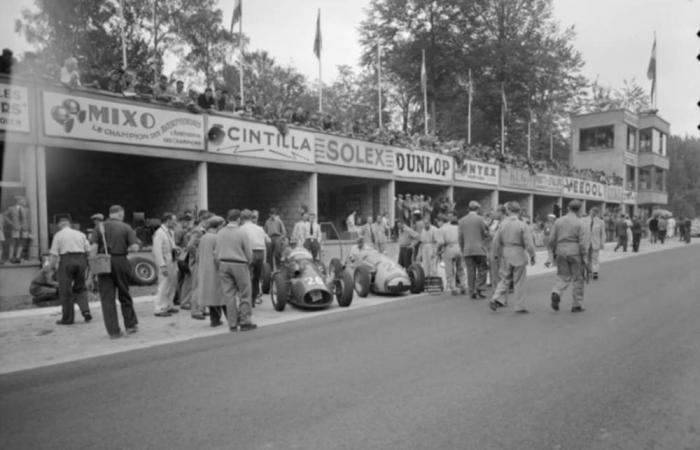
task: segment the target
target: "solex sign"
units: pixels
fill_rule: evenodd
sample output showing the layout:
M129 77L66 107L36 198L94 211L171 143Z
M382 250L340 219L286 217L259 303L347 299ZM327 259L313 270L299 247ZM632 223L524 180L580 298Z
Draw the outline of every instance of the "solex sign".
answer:
M393 149L380 144L328 135L315 134L315 157L317 163L321 163L345 166L353 168L361 168L385 171L391 171L394 165L393 158Z
M44 123L45 131L48 136L53 136L113 142L117 143L200 150L204 149L204 126L202 117L182 112L140 107L133 104L110 102L89 98L74 97L52 92L43 92Z
M435 153L415 150L414 151L403 149L395 148L394 153L395 157L394 174L398 176L413 178L421 178L442 181L452 181L453 177L453 158Z

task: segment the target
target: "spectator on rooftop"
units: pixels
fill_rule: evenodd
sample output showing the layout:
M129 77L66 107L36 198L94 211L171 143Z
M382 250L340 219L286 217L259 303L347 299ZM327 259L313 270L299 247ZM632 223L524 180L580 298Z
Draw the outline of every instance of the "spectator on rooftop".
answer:
M80 79L80 75L78 69L78 64L77 59L73 57L68 57L65 61L60 73L60 82L65 85L72 89L82 86Z
M10 49L6 48L2 50L2 54L0 57L0 74L4 74L8 75L11 74L12 68L14 62L13 53Z
M121 93L122 86L121 79L124 72L120 69L114 69L109 75L103 87L106 91L114 93Z
M184 88L184 82L181 80L176 80L176 86L175 91L172 92L171 97L171 101L175 104L180 106L190 104L191 100L189 94Z
M87 87L97 89L101 89L103 82L103 77L100 69L98 65L92 64L88 72L83 77L83 87Z
M214 109L215 105L215 101L212 90L211 88L206 88L203 94L198 95L197 103L199 107L205 110L209 110Z
M137 95L135 87L137 82L137 75L135 71L131 69L127 69L124 73L121 79L121 90L124 95L133 96Z
M158 82L153 85L152 88L154 96L157 100L165 102L170 102L171 97L173 92L171 88L170 83L167 76L161 75Z
M325 131L333 131L334 126L333 121L334 123L333 117L329 114L325 114L323 120L322 125L322 129Z
M298 107L292 115L291 117L291 121L293 124L300 125L305 125L307 122L307 116L303 108L302 107Z

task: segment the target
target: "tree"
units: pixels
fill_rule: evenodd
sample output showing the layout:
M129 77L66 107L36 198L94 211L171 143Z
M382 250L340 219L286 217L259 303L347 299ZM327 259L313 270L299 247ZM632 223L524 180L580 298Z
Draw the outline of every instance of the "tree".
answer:
M669 160L670 165L667 178L667 190L669 198L669 208L675 215L694 218L700 211L700 179L698 175L700 171L700 138L687 136L683 137L677 136L672 136L669 140Z

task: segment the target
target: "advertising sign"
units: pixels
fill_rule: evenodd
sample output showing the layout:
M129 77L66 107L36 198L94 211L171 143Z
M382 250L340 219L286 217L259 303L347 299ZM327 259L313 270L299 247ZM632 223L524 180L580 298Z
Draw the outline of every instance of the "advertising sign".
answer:
M0 130L11 131L30 132L28 91L26 87L1 83L0 84Z
M383 145L339 136L320 134L316 134L314 138L315 140L315 158L317 163L338 165L353 168L360 168L392 172L394 164L393 149Z
M625 195L625 191L622 186L608 185L606 188L606 202L613 203L622 203Z
M523 189L534 189L535 185L535 177L530 174L529 171L512 167L500 171L501 186Z
M534 176L535 180L535 190L542 191L554 194L561 194L564 186L566 182L565 178L559 176L547 174L538 174Z
M289 127L284 135L274 126L261 123L217 116L209 116L208 151L214 153L287 161L310 163L314 163L314 134Z
M393 148L393 152L395 159L394 169L393 171L395 175L409 178L418 178L449 182L453 180L454 168L454 162L452 157L443 155L438 153L416 150Z
M464 160L459 168L455 167L455 172L454 179L457 181L470 182L474 182L493 185L498 185L499 181L499 173L500 167L497 165L466 160Z
M623 158L623 161L625 165L636 166L634 167L638 166L638 154L626 151L625 150Z
M204 116L180 111L150 108L127 103L121 103L51 92L43 92L43 110L45 134L49 136L111 142L125 144L196 150L204 150Z
M596 200L604 200L605 196L605 190L603 184L596 182L573 178L567 178L563 187L563 195L572 198L582 198Z

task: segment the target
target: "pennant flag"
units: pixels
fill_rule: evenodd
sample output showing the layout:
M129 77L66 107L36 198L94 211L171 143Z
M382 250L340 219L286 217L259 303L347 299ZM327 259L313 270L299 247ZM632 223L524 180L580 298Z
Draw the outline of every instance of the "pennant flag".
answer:
M656 88L656 37L654 37L654 41L653 43L651 55L647 71L647 78L652 81L651 92L651 97L653 102Z
M320 8L318 11L316 27L316 33L314 43L314 53L320 61L321 56L322 46L321 23L320 14Z
M235 0L234 8L233 10L231 23L230 32L233 33L234 27L235 24L241 20L242 14L242 0Z
M421 85L422 92L427 92L427 75L425 57L425 51L423 51L422 56L422 61L420 77Z

